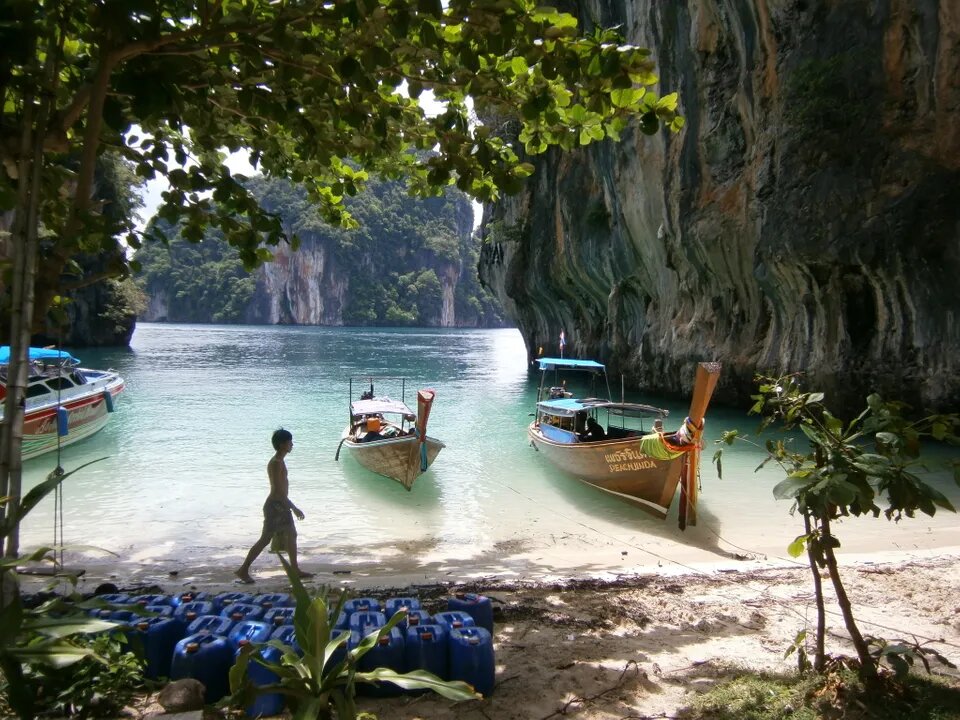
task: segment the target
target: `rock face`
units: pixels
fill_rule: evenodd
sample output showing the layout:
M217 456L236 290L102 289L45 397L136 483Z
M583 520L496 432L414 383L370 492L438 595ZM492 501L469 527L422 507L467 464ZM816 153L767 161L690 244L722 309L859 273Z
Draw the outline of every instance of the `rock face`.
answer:
M566 332L569 354L602 358L641 387L670 394L688 392L696 360L717 359L725 364L717 399L741 403L754 388L754 372L803 372L806 387L827 391L829 403L861 407L869 390L927 407L955 410L960 394L960 4L952 0L694 0L684 2L582 0L579 12L583 24L621 25L628 39L654 51L664 92L678 91L687 126L678 136L626 134L621 144L604 143L569 154L552 153L536 158L537 171L524 193L485 209L486 242L480 265L481 277L500 297L523 333L532 358L540 346L553 355L561 328Z

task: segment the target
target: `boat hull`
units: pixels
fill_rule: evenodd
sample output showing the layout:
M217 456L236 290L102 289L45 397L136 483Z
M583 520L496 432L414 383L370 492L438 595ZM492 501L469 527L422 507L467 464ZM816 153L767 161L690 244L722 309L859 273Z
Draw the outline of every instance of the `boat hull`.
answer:
M367 442L356 442L352 439L349 426L342 435L342 445L359 464L373 472L395 480L409 490L418 476L422 474L420 440L414 435ZM445 446L442 442L428 436L425 440L427 469L431 465L439 453Z
M528 428L528 436L533 446L549 461L560 469L585 483L629 501L659 518L665 519L681 478L684 462L683 456L670 460L663 460L651 457L643 452L637 439L623 439L578 443L559 443L546 438L534 421Z
M124 381L117 376L112 380L100 386L91 388L89 392L75 395L62 401L60 406L67 411L67 434L63 436L58 435L57 405L51 404L27 409L24 418L22 450L21 456L25 460L34 458L67 446L89 437L103 428L108 422L111 408L124 388ZM107 401L104 393L110 393L111 401Z

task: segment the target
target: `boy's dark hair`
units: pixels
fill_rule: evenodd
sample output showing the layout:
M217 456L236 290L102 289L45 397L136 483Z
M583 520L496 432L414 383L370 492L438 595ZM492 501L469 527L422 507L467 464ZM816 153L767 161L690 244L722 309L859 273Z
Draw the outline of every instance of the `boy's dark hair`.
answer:
M281 445L286 442L292 440L292 433L286 429L280 428L273 433L271 441L275 450L279 450Z

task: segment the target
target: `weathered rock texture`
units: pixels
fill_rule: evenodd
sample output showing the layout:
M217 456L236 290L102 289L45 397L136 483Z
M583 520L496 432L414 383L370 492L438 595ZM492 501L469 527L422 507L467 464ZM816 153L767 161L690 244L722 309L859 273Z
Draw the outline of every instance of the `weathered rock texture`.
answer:
M860 404L872 389L924 406L956 410L960 386L960 4L954 0L695 0L688 2L583 0L579 13L584 24L621 25L629 40L652 49L660 70L662 92L679 91L687 126L679 136L627 134L621 144L605 143L565 155L554 153L536 159L537 173L523 194L486 209L481 278L497 292L521 328L532 356L540 346L554 354L560 329L566 330L569 352L603 358L643 387L668 393L688 391L698 359L721 359L725 367L718 397L741 403L752 389L754 371L806 373L808 386L825 390L836 404Z

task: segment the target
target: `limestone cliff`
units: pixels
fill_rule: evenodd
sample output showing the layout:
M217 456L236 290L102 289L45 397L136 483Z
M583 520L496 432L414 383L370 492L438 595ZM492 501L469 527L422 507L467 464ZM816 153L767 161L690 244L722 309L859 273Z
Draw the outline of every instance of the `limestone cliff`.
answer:
M497 293L522 330L532 356L540 346L553 353L562 328L575 354L601 357L643 388L669 393L688 391L695 361L715 358L725 365L718 397L742 403L753 388L754 371L802 371L809 387L826 390L834 402L862 405L864 394L873 388L921 406L955 409L960 396L960 28L960 3L950 0L693 0L684 2L582 0L578 10L583 24L620 25L630 41L653 49L664 92L678 90L687 126L678 136L627 134L621 144L605 143L569 154L552 153L536 158L537 172L523 193L486 208L480 277Z
M170 239L169 246L145 246L135 256L143 268L139 278L148 300L143 319L149 321L319 325L418 325L436 327L493 327L503 325L502 314L495 299L480 287L476 274L479 245L473 231L473 208L465 195L452 191L441 197L410 198L401 182L371 181L367 192L347 201L360 226L355 229L334 228L322 222L305 192L285 182L259 178L251 185L264 207L280 216L289 237L298 237L298 248L284 243L272 249L273 258L249 275L235 251L217 231L209 230L202 243L194 244L179 238L174 228L163 228Z

